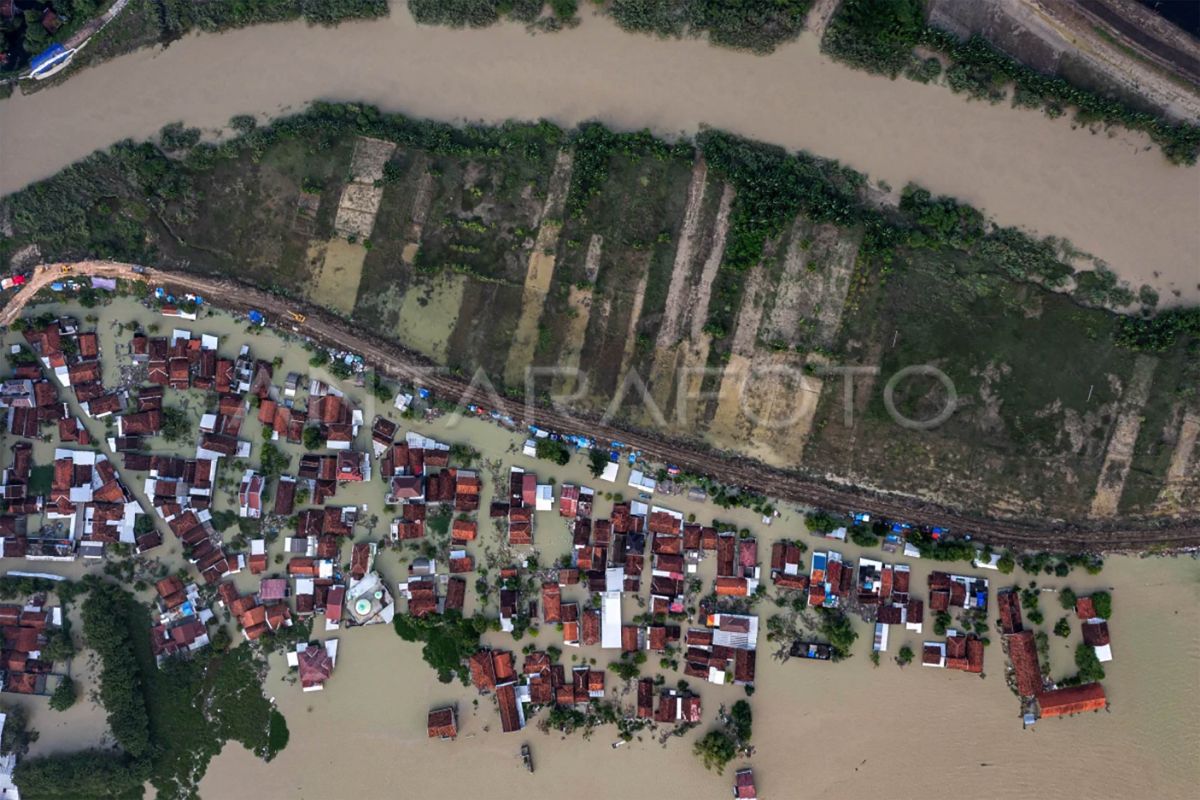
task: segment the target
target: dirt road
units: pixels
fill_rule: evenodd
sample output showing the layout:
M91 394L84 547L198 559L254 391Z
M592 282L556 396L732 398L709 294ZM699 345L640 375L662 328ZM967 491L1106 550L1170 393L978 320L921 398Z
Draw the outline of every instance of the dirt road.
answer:
M421 384L442 398L476 404L546 428L624 442L654 461L669 463L689 471L716 476L725 482L752 488L785 501L837 511L859 511L915 524L945 527L997 546L1065 552L1171 550L1200 547L1200 519L1191 518L1142 527L1122 526L1119 520L1110 525L990 519L912 498L872 492L773 467L742 457L714 451L696 443L664 439L651 432L604 424L596 417L565 413L539 406L528 410L523 403L492 395L485 386L445 372L430 371L434 363L316 307L225 279L146 268L140 276L131 265L101 260L71 264L73 274L140 279L203 295L224 308L241 313L253 307L284 328L293 327L286 313L295 310L308 316L304 324L295 326L301 333L329 345L359 353L385 376ZM0 314L0 325L9 325L36 293L62 274L60 263L37 267L33 278Z

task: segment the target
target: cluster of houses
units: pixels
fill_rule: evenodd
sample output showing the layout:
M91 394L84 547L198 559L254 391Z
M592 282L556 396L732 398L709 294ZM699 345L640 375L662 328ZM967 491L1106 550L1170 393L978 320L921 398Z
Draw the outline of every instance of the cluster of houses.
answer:
M138 527L137 518L143 512L120 479L115 465L102 454L89 450L60 447L55 452L49 491L35 497L28 489L33 469L31 444L20 441L12 446L13 464L3 474L4 517L0 523L5 556L41 560L71 560L80 555L89 558L102 558L107 545L119 542L144 551L162 544L152 525ZM6 427L12 436L24 439L40 439L43 425L57 424L59 443L85 447L94 444L82 423L58 397L58 387L72 389L84 414L98 419L129 411L129 401L123 391L108 391L103 387L98 334L81 331L73 317L44 319L22 330L28 349L16 344L12 357L17 361L13 377L0 386L0 407L6 411ZM42 513L46 524L30 533L27 517Z
M163 543L107 456L92 450L88 431L59 398L58 388L71 388L85 416L112 421L108 449L123 460L123 469L145 474L144 494L248 640L283 630L299 619L323 620L325 631L391 622L398 610L391 589L375 568L376 542L353 543L346 567L341 555L358 523L359 507L333 503L343 484L383 480L387 505L398 508L387 529L393 545L424 540L432 527L450 534L433 542L441 551L410 559L406 579L394 585L412 617L464 611L468 575L477 569L470 547L477 539L482 479L477 471L453 465L450 447L377 416L370 427L370 452L354 449L364 423L363 411L335 387L291 373L277 386L273 366L242 347L235 360L218 355L218 338L175 328L169 336L133 335L128 352L150 385L109 391L103 387L98 337L63 317L23 331L31 355L0 388L7 429L19 439L39 438L43 424L56 424L62 444L55 452L49 492L31 497L32 447L27 440L12 445L13 463L0 477L0 533L5 557L101 558L107 544L122 543L144 552ZM499 622L503 631L539 617L570 646L598 646L615 654L668 653L683 641L684 674L716 684L754 685L759 621L749 604L763 589L757 539L689 521L677 510L652 504L648 495L614 504L608 519L594 519L595 491L585 485L541 483L535 473L515 466L488 511L514 549L534 547L536 512L558 512L572 541L568 561L541 575L540 598L522 597L521 567L500 569ZM865 557L852 564L832 549L812 553L806 572L799 543L785 540L772 544L769 582L781 592L797 592L811 607L854 608L875 622L875 651L887 651L890 625L922 633L925 603L910 595L910 568ZM483 649L467 661L473 685L495 697L504 732L522 730L527 707L583 705L604 697L606 671L583 665L567 670L542 651L528 653L519 674L511 651ZM261 440L317 445L288 476L245 468L237 487L237 516L254 521L271 515L295 521L277 571L268 561L266 538L250 539L247 552L232 552L213 523L212 508L221 459L249 459L253 448L241 430L252 412L264 431ZM199 586L171 576L156 583L158 611L151 640L159 661L205 648L213 612L204 604ZM1092 707L1099 685L1046 691L1031 633L1023 630L1015 593L1001 598L1001 616L1019 692L1036 699L1044 716ZM208 391L213 398L202 417L193 457L149 454L147 441L165 428L164 389ZM662 689L646 677L637 684L637 716L663 723L695 724L701 720L701 697L686 689ZM934 571L929 577L930 611L987 612L988 583L983 579ZM944 641L923 643L922 664L977 673L983 669L983 641L973 633L948 630ZM5 624L5 684L37 686L38 662L36 630ZM288 657L305 691L321 690L337 663L337 638L299 646ZM696 621L681 631L699 564L714 556L716 579ZM1111 658L1107 625L1083 599L1079 608L1085 640L1103 662ZM429 736L454 739L459 729L455 707L430 711ZM649 568L648 612L634 625L623 622L626 597L641 592ZM258 578L257 590L244 594L231 579L245 569ZM634 469L629 486L653 493L656 481ZM829 658L828 645L798 642L807 658ZM25 517L41 512L49 524L29 536ZM616 463L609 460L600 480L615 481Z
M686 633L685 675L704 679L715 684L753 685L755 677L758 628L758 617L753 615L722 613L706 615L704 626L691 628Z
M1037 716L1044 717L1064 716L1082 712L1107 708L1107 700L1102 684L1097 682L1071 686L1054 687L1041 670L1034 631L1024 627L1019 593L1013 588L999 592L997 598L1000 625L1010 660L1012 684L1016 692L1023 700L1032 701ZM1112 660L1106 621L1096 616L1094 605L1090 597L1077 598L1076 612L1084 627L1086 645L1096 648L1097 657ZM1092 625L1090 635L1087 627Z
M213 618L213 613L206 605L195 582L186 584L176 575L159 580L155 585L156 593L157 618L151 632L151 646L157 662L160 666L167 658L197 651L210 644L207 625Z
M52 692L58 676L53 673L54 663L43 656L42 649L46 645L48 632L62 627L62 607L46 608L43 599L35 596L27 605L0 604L0 635L2 641L0 655L0 691L22 694L46 695Z
M652 678L640 678L637 687L637 718L642 719L652 719L656 722L666 724L684 723L689 724L699 724L702 720L702 708L700 696L686 689L658 688ZM659 689L657 707L654 702L656 690Z

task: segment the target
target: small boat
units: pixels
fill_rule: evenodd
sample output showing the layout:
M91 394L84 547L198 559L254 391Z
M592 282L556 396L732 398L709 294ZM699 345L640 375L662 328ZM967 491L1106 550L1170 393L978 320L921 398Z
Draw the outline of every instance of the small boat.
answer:
M534 772L534 768L532 759L531 750L528 744L522 744L520 753L523 764L530 773Z

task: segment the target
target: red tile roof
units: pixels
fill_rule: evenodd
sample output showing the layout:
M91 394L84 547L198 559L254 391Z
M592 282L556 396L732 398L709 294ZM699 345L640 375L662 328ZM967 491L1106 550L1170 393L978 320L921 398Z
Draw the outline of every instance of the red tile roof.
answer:
M601 618L599 610L590 608L583 611L582 628L582 644L589 646L598 644L600 640L601 624Z
M1037 699L1042 717L1054 717L1103 709L1108 706L1103 686L1096 682L1039 693Z
M1023 629L1019 596L1015 589L998 592L997 598L999 617L1002 633L1007 634L1017 633Z
M1018 694L1022 696L1031 696L1039 692L1043 683L1033 631L1026 630L1008 637L1009 656L1014 670Z
M299 669L299 674L302 686L306 688L320 685L331 676L333 666L332 659L323 646L314 645L309 647L298 655Z
M544 582L542 588L543 620L549 624L555 624L562 621L561 606L561 590L557 583L549 582Z
M502 724L503 733L520 731L521 727L514 687L511 683L497 688L496 697Z
M496 683L496 676L492 652L488 650L481 650L472 655L468 660L468 664L471 675L471 679L476 688L481 691L489 691L495 689Z
M1092 598L1088 596L1077 598L1075 609L1078 617L1082 620L1092 619L1097 616Z
M1110 637L1107 622L1102 621L1095 623L1086 622L1082 624L1083 641L1089 646L1094 647L1098 647L1110 644Z
M455 520L452 525L451 536L454 541L459 542L473 541L477 536L477 526L476 522L469 520Z
M457 735L456 716L453 708L447 707L429 711L427 723L428 738L454 739Z

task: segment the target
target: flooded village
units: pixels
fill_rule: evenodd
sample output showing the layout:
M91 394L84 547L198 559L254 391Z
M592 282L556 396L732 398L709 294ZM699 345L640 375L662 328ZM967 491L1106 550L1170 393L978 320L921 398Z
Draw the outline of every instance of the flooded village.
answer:
M207 767L205 796L316 797L344 796L352 773L355 789L482 792L505 799L567 786L579 797L672 795L774 797L866 791L884 781L902 798L939 790L938 764L953 756L955 784L976 794L1113 794L1128 788L1174 796L1197 779L1198 712L1172 699L1194 691L1200 666L1200 567L1194 559L1078 558L994 551L970 542L968 534L778 503L765 485L759 494L644 460L620 442L594 441L585 432L526 428L496 412L379 379L357 354L328 351L304 338L304 318L234 317L213 307L220 299L155 293L135 282L71 283L67 275L4 334L3 573L33 589L3 598L3 706L19 709L38 733L28 756L112 745L95 684L95 661L53 586L93 573L119 578L151 612L150 640L158 662L249 642L269 663L263 689L290 729L290 743L269 764L232 743ZM883 716L906 721L911 738L872 724ZM65 684L79 699L60 713L51 706ZM1104 766L1075 758L1081 746L1106 756Z

